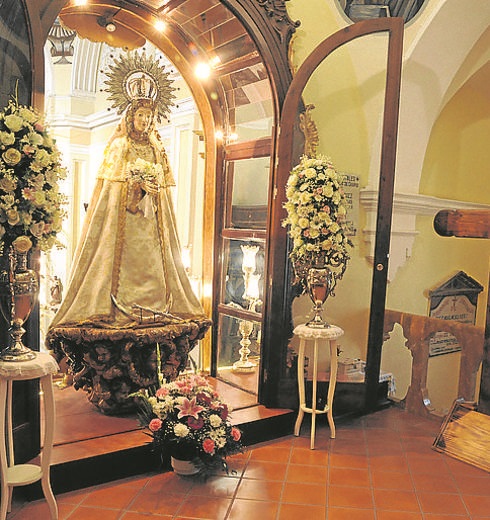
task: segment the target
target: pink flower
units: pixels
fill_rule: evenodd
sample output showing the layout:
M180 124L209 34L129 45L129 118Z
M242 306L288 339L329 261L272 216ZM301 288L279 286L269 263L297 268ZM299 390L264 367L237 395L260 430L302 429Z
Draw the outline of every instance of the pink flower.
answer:
M23 188L22 191L23 197L27 200L31 201L35 200L35 194L34 189L30 188Z
M239 441L241 437L241 433L239 429L235 427L232 427L231 432L231 434L233 438L235 441Z
M187 424L191 429L198 430L202 428L204 424L204 421L200 416L197 420L193 417L188 417L187 422Z
M31 145L25 144L27 145L24 145L22 150L25 155L32 155L35 151L34 147Z
M228 417L228 405L224 404L219 415L225 422Z
M182 404L176 406L180 411L178 414L178 418L180 419L187 416L193 416L197 421L199 412L203 411L205 408L201 406L196 403L196 398L194 397L190 400L187 398L183 398Z
M155 418L151 420L149 424L149 429L153 432L155 432L161 429L162 425L163 424L161 420L157 418Z
M156 394L155 394L157 398L161 397L165 397L169 394L169 390L166 388L159 388L156 392Z
M215 442L211 439L208 438L204 440L202 445L204 452L209 454L213 454L215 449Z
M198 401L207 405L208 405L211 403L211 399L206 393L202 392L199 392L196 397Z

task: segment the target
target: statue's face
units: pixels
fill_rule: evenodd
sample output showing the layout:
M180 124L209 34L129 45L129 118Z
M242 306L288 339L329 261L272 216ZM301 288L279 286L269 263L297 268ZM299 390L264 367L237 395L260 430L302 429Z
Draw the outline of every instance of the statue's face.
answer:
M133 124L135 131L141 133L146 132L149 130L152 120L152 116L153 114L151 108L141 107L135 111L134 116Z

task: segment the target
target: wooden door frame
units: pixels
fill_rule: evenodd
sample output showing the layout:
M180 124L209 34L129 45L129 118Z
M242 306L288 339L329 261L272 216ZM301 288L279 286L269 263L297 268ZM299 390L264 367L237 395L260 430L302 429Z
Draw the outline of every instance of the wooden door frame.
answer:
M274 278L288 279L288 244L287 231L281 226L284 218L285 186L294 161L298 161L299 155L295 147L294 137L298 123L298 107L301 103L301 96L309 78L321 63L336 49L357 38L385 31L389 34L385 95L376 237L368 337L365 388L365 412L374 409L377 402L383 332L391 227L398 122L404 24L402 18L380 18L358 22L335 33L319 44L305 60L294 76L284 101L282 110L277 154L278 162L274 182L274 197L272 201L268 256L268 309L276 310L265 315L264 333L270 345L282 345L282 348L270 348L268 364L272 371L267 375L274 380L273 386L279 389L281 374L285 358L285 348L291 333L284 325L288 322L290 303L283 303L292 296L285 286L275 283Z

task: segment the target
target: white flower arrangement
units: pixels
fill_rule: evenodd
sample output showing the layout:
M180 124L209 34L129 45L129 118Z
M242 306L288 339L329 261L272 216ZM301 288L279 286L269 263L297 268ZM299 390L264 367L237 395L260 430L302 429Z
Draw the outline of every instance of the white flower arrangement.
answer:
M283 221L283 226L289 226L288 233L292 240L292 248L289 255L295 269L297 278L296 282L301 282L304 286L304 279L308 268L316 265L328 266L334 270L335 278L340 279L343 275L349 258L348 249L354 245L345 234L343 227L346 215L345 195L341 185L339 175L329 158L320 155L314 158L302 156L299 164L294 167L290 173L286 189L287 202L283 205L287 212L287 216Z
M66 203L66 196L60 192L59 182L67 177L66 169L61 165L61 156L54 141L48 134L42 116L30 107L19 105L16 99L11 99L4 111L0 113L0 245L4 249L13 245L25 250L33 246L45 251L62 246L56 237L62 228L62 222L66 213L63 207Z
M163 177L163 169L162 164L150 162L140 158L138 158L133 162L127 164L127 178L133 181L152 184L159 186Z

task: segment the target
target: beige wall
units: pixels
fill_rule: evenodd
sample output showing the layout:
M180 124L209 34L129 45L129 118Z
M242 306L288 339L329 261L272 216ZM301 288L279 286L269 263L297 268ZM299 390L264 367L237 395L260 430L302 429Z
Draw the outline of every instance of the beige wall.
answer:
M413 142L413 160L399 163L396 171L398 195L421 196L424 206L423 211L414 204L413 245L398 252L403 259L388 285L387 307L415 314L428 315L428 292L462 269L486 288L479 298L477 325L484 327L487 294L490 241L443 238L435 234L432 224L436 209L426 209L431 204L451 205L452 201L490 205L488 181L490 114L488 48L488 31L475 41L467 55L462 57L457 68L440 66L444 56L433 56L433 76L429 68L417 77L418 87L412 82L418 54L431 52L430 41L424 42L423 33L430 31L430 21L437 20L437 30L451 31L444 23L444 9L454 9L454 1L431 2L405 29L404 59L401 104L403 114L409 113L412 106L415 120L408 123L406 118L401 119L399 133L399 149L405 157ZM374 36L348 45L345 50L335 52L312 77L305 92L304 101L315 105L312 116L318 126L320 137L319 151L331 157L339 170L360 175L361 187L377 187L377 171L379 160L380 115L382 107L386 37ZM367 218L365 209L361 204L359 230L349 267L333 298L326 301L326 318L347 330L341 342L344 353L350 357L365 357L369 301L372 274L362 233ZM291 0L287 5L290 17L302 22L293 41L293 60L296 69L320 41L350 23L335 2ZM460 360L442 356L433 364L431 382L435 399L445 406L440 397L446 387L451 395L456 391L453 378ZM399 374L401 388L406 387L406 369L408 364L403 335L395 333L389 347L390 355L385 368ZM417 88L431 90L430 98L424 97L426 111L433 119L416 118L420 104L410 106ZM312 304L304 297L294 302L294 317L297 322L304 321ZM406 247L404 242L392 241L392 256L394 247ZM437 76L440 90L434 89L432 83ZM490 10L479 13L490 21ZM449 365L452 376L448 379L445 365ZM424 135L428 136L424 145L419 137ZM456 23L473 23L469 18Z

